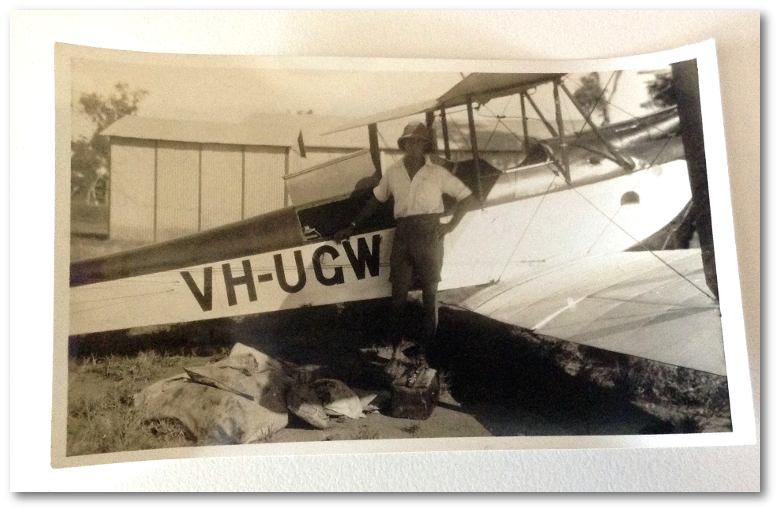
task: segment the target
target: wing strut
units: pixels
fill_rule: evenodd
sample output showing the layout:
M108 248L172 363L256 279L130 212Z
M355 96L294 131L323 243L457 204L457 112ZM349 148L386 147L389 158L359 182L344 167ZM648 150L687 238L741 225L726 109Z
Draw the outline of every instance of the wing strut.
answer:
M594 133L605 146L614 159L615 162L627 171L632 171L636 167L634 163L627 159L610 143L603 137L599 128L594 124L589 115L585 113L575 100L573 96L564 84L560 82L560 86L565 93L591 128ZM556 97L556 104L557 102L557 83L556 85L555 91Z
M523 91L521 94L523 98L528 100L532 107L553 137L560 137L556 131L546 118L532 98L527 92L528 91ZM567 174L562 164L557 159L550 157L552 158L552 162L559 172L565 176ZM557 171L553 171L557 173Z
M484 200L483 195L480 170L479 167L479 158L475 125L472 104L473 98L469 95L467 103L467 108L469 128L471 145L476 177L478 193L478 198L480 202Z
M448 126L446 118L445 108L443 106L440 111L441 122L442 126L442 133L444 144L445 157L449 162L451 159L451 155L449 143L448 130Z
M567 184L571 184L569 161L568 154L568 144L565 138L565 132L562 115L559 91L559 81L555 81L553 91L555 105L556 117L556 121L558 126L559 138L561 150L561 156L564 178Z
M434 132L434 127L435 115L433 110L429 110L425 112L426 122L426 126L431 136L432 142L432 153L437 155L438 151L438 141L436 136Z
M377 175L381 177L382 173L380 153L378 141L378 129L376 123L368 124L369 146L371 156Z
M527 98L533 108L539 117L553 137L558 137L558 134L543 114L537 105L529 94L525 91L521 93L525 98Z
M528 155L529 151L528 126L528 119L526 111L525 98L524 93L519 94L520 101L522 121L523 131L523 150L525 155Z

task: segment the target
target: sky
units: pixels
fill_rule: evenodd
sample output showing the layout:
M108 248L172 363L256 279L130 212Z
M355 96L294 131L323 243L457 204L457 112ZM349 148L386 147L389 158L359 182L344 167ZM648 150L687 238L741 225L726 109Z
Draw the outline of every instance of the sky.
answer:
M256 113L291 113L312 111L315 115L345 117L361 117L438 97L460 81L463 74L452 72L363 71L335 70L274 69L240 66L226 67L190 67L178 65L174 54L169 65L144 65L136 63L73 59L72 68L73 137L89 135L93 129L90 121L78 111L78 99L83 93L93 93L108 96L117 82L126 82L131 90L144 89L149 94L141 101L137 116L156 118L237 122ZM645 83L649 76L630 72L623 72L613 102L620 107L612 110L613 122L649 113L639 105L647 99ZM520 117L519 102L516 97L495 99L480 114L485 116L491 113ZM553 123L554 117L551 86L546 92L543 85L534 97ZM578 118L576 111L565 100L563 108L565 117ZM566 84L573 91L579 86L579 75L568 76ZM602 84L608 80L611 73L603 72Z

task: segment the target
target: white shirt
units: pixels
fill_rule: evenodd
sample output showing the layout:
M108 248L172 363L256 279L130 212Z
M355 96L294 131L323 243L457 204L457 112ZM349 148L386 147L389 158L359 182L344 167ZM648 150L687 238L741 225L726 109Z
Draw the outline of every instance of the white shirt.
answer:
M442 194L448 194L460 202L472 193L460 180L451 174L444 168L431 162L427 155L425 163L415 174L414 179L410 179L402 159L389 167L382 177L379 183L373 190L375 197L381 202L385 202L392 196L394 200L394 218L400 218L415 215L443 213L444 209Z

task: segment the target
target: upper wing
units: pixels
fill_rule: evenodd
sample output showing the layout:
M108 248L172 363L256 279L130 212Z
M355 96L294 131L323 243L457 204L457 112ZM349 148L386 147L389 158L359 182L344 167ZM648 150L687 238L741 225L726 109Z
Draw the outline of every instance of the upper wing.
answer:
M323 135L330 134L354 128L402 118L426 112L463 105L470 101L485 103L490 99L524 91L563 76L562 74L516 73L512 74L502 73L472 73L437 99L425 101L393 109L355 120L332 130Z
M438 107L451 107L463 105L471 101L476 101L483 104L491 99L525 91L560 78L564 74L556 73L551 74L527 73L472 73L437 99Z

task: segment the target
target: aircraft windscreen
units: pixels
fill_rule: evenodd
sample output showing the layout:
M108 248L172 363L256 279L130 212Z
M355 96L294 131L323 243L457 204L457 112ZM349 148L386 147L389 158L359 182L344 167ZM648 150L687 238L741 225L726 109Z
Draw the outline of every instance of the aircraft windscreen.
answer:
M329 202L300 209L297 212L304 238L308 241L316 241L332 237L336 232L347 226L352 222L373 193L372 189L368 189L341 200ZM393 217L392 200L381 204L379 210L359 228L360 232L375 231L394 227L395 223Z

